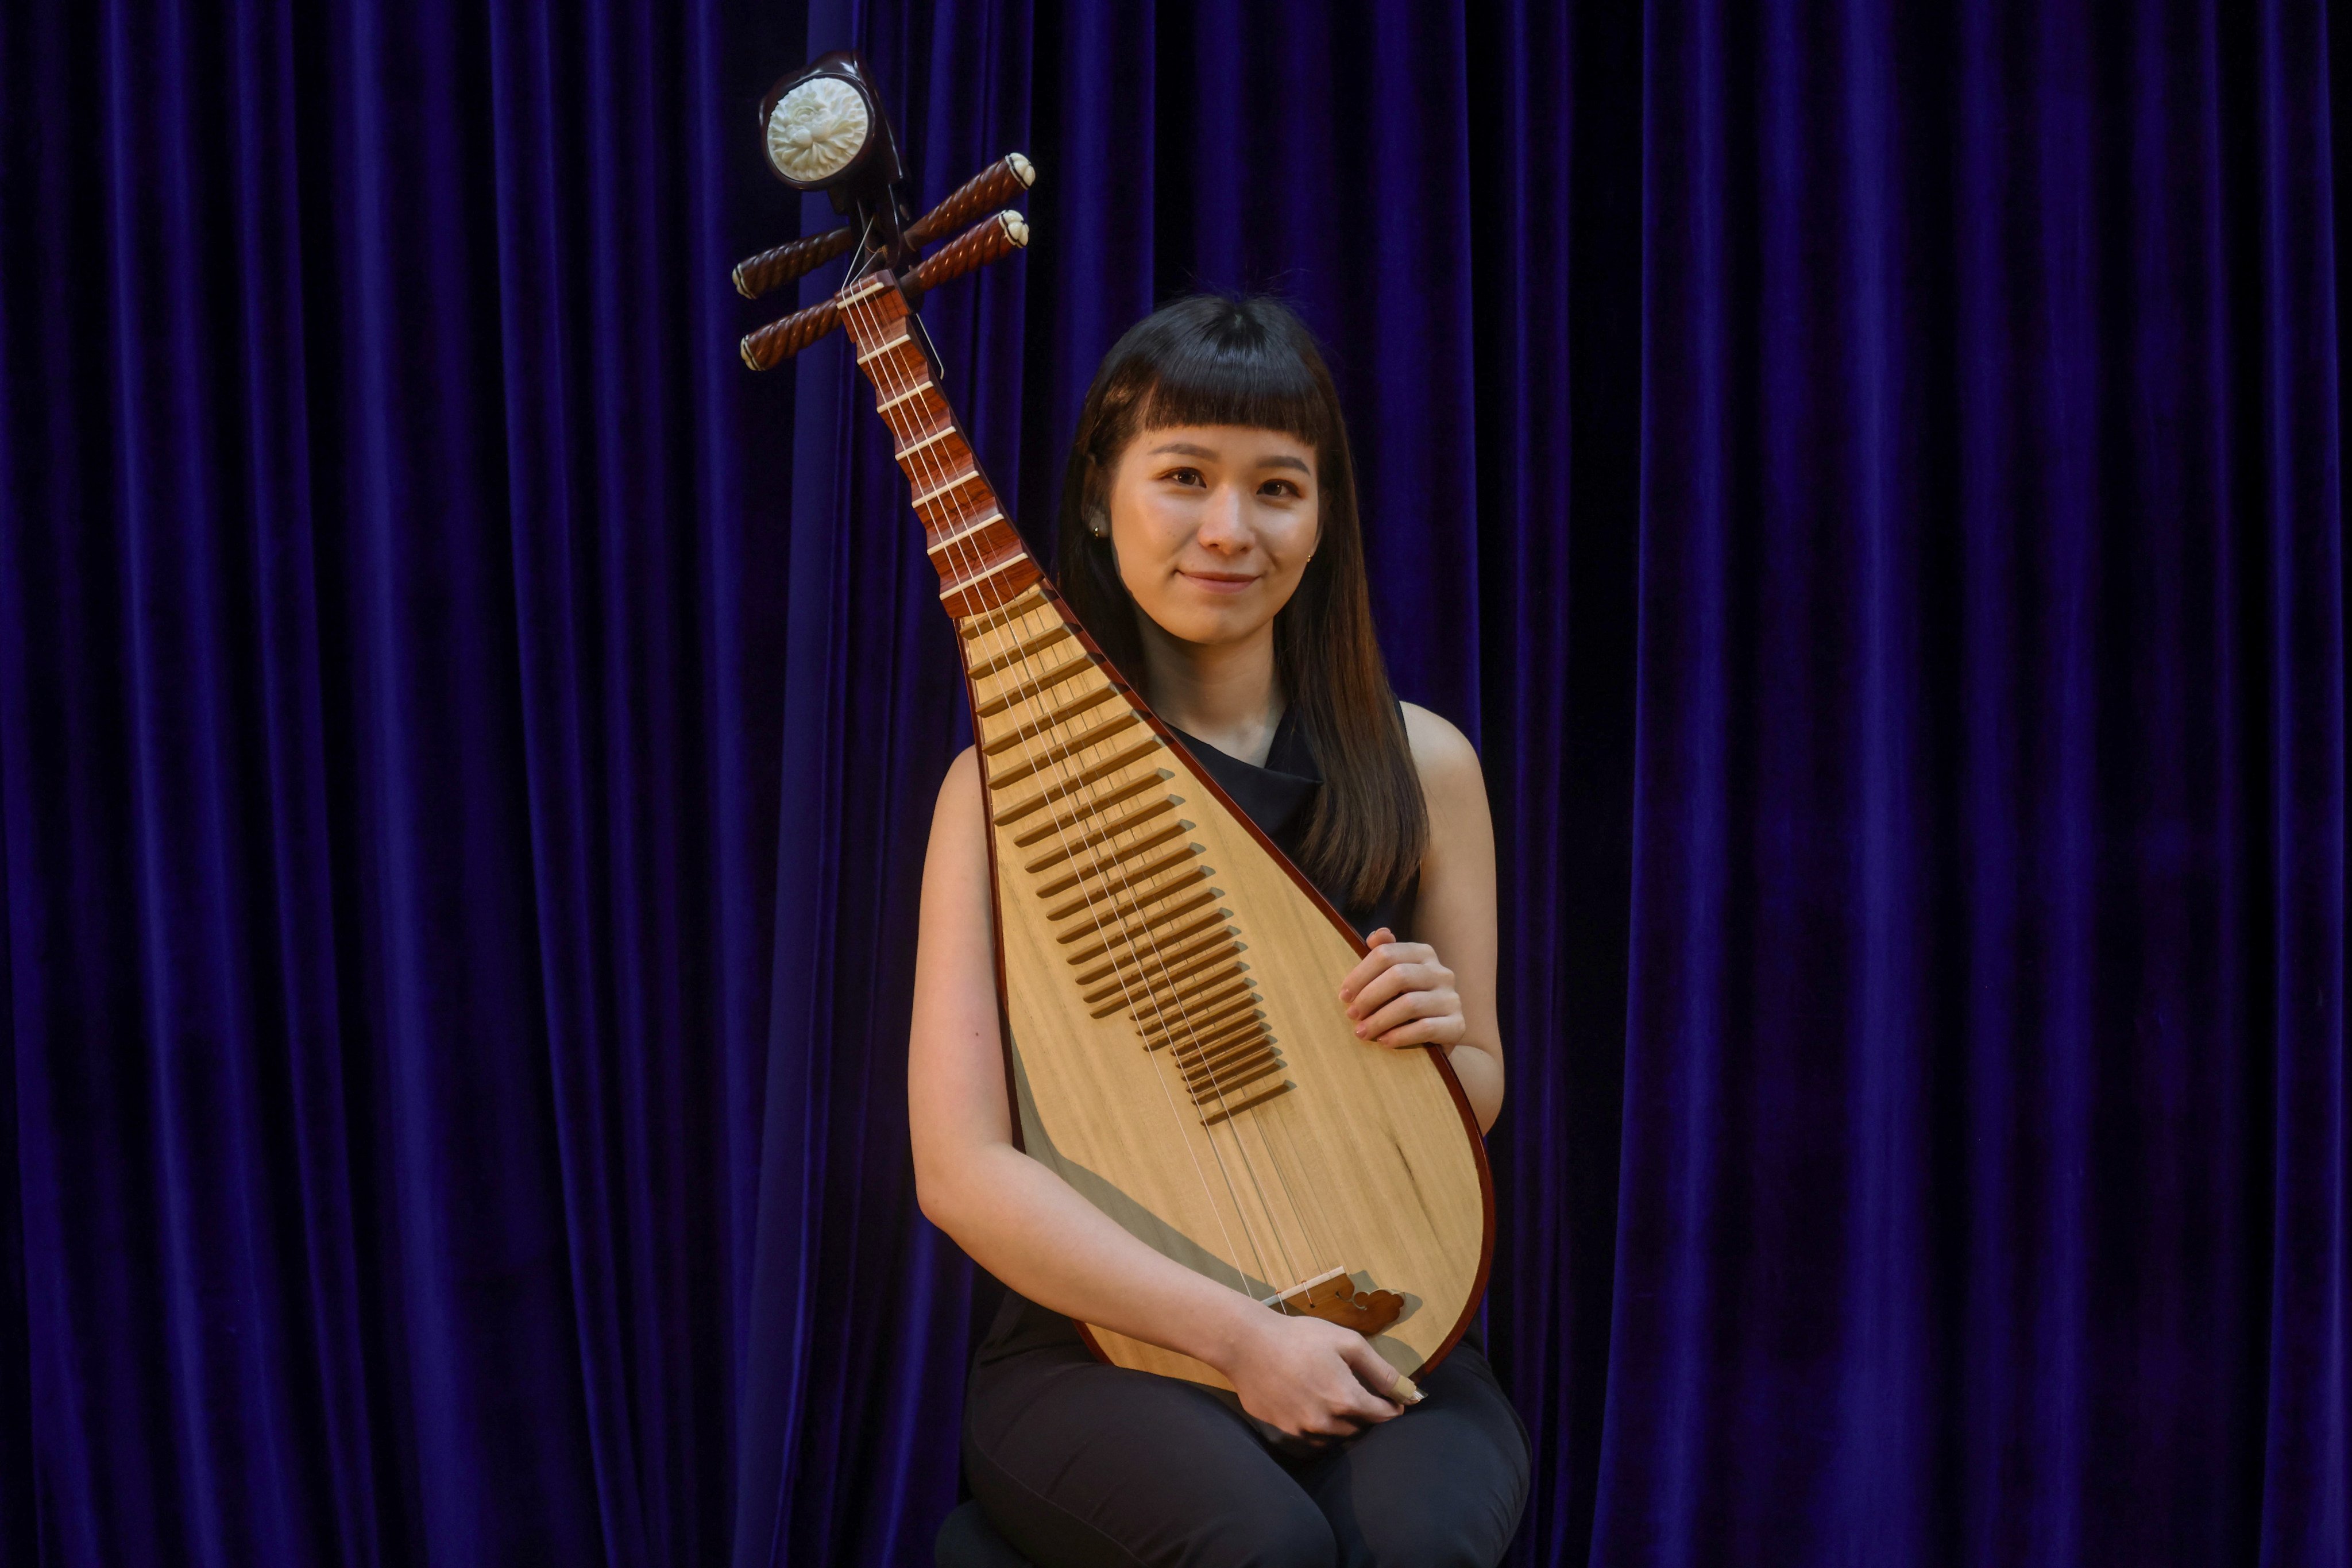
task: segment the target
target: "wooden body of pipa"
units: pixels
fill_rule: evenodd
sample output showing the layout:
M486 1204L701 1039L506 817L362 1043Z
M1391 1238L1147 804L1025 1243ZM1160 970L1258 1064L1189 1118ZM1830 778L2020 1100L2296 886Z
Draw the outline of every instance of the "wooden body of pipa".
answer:
M1357 1290L1402 1294L1403 1313L1372 1342L1398 1370L1415 1374L1452 1346L1475 1307L1489 1258L1492 1194L1474 1121L1450 1070L1432 1048L1387 1049L1355 1037L1337 991L1364 950L1352 932L1168 735L1039 586L994 614L968 618L963 639L991 814L1005 1044L1023 1147L1154 1248L1264 1300L1339 1269ZM1117 1364L1223 1385L1219 1373L1189 1357L1090 1325L1096 1349Z

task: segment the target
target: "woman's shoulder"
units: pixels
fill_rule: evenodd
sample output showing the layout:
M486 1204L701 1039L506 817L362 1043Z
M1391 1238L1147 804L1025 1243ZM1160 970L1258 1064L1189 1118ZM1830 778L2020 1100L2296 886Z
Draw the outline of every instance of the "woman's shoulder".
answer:
M940 784L936 809L945 809L951 801L977 800L981 794L981 779L977 746L967 745L954 757Z
M982 780L976 747L966 747L954 758L941 781L935 803L930 838L934 851L950 845L959 853L985 854L985 840L981 829L983 809Z
M1416 704L1400 701L1411 752L1426 789L1473 781L1482 792L1484 787L1477 752L1464 733L1446 719Z
M1493 855L1491 817L1484 775L1476 751L1465 735L1444 717L1406 702L1402 708L1410 745L1429 812L1430 839L1423 868L1424 901L1433 868L1447 868L1446 880L1454 880L1454 868L1482 868L1490 903Z

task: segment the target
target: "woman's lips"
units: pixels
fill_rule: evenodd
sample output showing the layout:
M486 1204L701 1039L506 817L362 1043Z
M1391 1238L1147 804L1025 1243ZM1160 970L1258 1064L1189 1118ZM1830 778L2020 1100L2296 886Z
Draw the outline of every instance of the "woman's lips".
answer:
M1203 590L1213 594L1234 595L1249 588L1257 579L1252 575L1234 576L1215 575L1179 570L1180 574Z

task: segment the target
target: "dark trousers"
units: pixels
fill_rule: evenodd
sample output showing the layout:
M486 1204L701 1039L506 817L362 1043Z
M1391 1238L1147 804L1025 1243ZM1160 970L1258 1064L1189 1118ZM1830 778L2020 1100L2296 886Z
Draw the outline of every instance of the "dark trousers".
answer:
M1422 1384L1423 1402L1352 1438L1316 1447L1270 1440L1232 1399L1190 1384L1107 1365L1094 1359L1067 1321L1016 1300L977 1357L968 1395L963 1447L969 1482L992 1525L1038 1568L1332 1568L1336 1565L1491 1568L1510 1542L1527 1496L1529 1461L1525 1431L1478 1347L1467 1338Z

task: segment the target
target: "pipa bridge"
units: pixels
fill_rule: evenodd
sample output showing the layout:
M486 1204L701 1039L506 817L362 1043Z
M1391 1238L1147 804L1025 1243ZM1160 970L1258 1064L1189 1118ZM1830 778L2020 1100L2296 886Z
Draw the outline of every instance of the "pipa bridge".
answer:
M1394 1291L1355 1289L1349 1269L1336 1267L1288 1289L1262 1299L1262 1303L1292 1315L1315 1317L1360 1332L1368 1338L1384 1331L1401 1318L1407 1304L1403 1296Z

